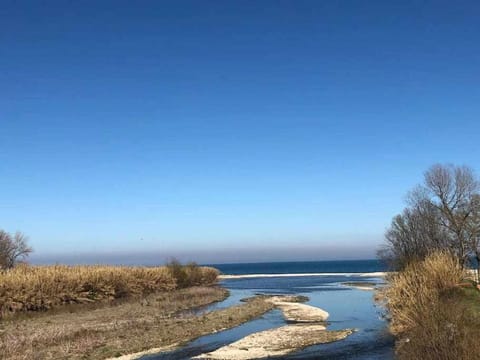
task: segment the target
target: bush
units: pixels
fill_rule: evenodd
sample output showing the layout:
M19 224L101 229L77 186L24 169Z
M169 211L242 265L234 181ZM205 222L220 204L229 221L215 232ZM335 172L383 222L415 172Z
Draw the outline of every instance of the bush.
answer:
M477 340L480 333L478 321L469 307L465 304L463 290L457 286L461 282L465 275L457 258L445 252L438 252L429 256L423 261L409 265L405 270L391 276L389 286L385 292L388 301L387 306L392 319L391 330L399 339L397 343L397 354L400 359L453 359L476 359L480 350Z
M219 274L218 270L213 268L207 267L199 267L195 262L191 262L184 266L176 259L172 259L167 265L167 269L168 269L171 275L175 279L177 288L183 288L193 286L202 285L209 284L207 285L213 284L216 280Z
M392 318L392 332L399 333L410 329L418 324L424 313L428 312L431 307L436 305L440 300L442 294L454 288L463 279L464 275L463 271L457 259L443 252L439 252L428 256L425 260L410 264L404 271L392 275L386 293L388 300L388 308Z

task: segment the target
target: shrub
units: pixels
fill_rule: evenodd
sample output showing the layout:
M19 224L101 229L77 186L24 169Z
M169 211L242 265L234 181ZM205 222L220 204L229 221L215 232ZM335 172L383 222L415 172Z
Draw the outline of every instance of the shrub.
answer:
M216 283L218 277L220 273L216 268L208 267L200 267L201 278L200 282L201 284L210 285Z
M215 282L219 274L218 270L210 267L202 267L198 266L195 262L191 262L184 266L183 267L177 259L173 259L167 264L167 268L174 279L175 279L177 288L183 288L191 286L211 284Z
M188 286L187 281L187 274L184 268L178 260L174 259L173 259L168 262L166 266L170 274L174 280L177 288L183 288Z
M397 354L400 359L476 359L480 348L476 341L480 333L478 323L471 310L463 300L463 290L456 286L464 279L465 274L458 259L445 252L438 252L429 256L423 261L411 264L403 271L391 276L388 287L385 292L388 301L387 306L392 319L391 330L399 339L397 343Z

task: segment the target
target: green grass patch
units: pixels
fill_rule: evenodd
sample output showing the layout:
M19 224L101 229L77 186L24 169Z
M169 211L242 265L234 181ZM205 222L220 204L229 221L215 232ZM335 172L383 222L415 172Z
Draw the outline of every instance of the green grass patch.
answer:
M480 317L480 292L477 288L471 287L473 288L463 288L462 291L462 302L467 305L468 308L470 309Z

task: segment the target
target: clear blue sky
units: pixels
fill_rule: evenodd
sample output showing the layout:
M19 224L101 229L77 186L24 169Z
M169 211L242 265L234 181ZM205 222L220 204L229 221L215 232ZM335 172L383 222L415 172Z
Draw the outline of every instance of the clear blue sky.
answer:
M465 163L480 171L480 2L455 1L112 1L2 1L0 12L0 228L10 231L21 230L28 234L38 256L62 261L68 253L78 256L149 256L160 261L171 255L204 262L352 258L372 258L391 217L402 210L405 193L421 179L423 171L435 162Z

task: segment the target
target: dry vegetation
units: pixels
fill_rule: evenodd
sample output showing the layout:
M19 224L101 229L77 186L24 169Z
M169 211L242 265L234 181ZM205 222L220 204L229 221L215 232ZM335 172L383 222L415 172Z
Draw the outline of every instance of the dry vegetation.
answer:
M0 324L0 354L2 359L16 360L45 359L103 359L165 346L186 342L200 336L239 325L272 309L274 305L261 297L256 298L242 304L225 309L199 313L191 310L226 297L227 291L217 287L192 287L190 288L148 296L140 300L125 302L116 306L103 306L91 311L78 310L73 313L66 312L54 313L34 313L21 319L4 319Z
M103 302L142 296L154 293L168 291L189 286L210 285L216 281L218 274L216 269L205 267L199 267L193 264L183 266L175 262L163 267L132 267L110 266L32 266L22 265L0 272L0 318L13 313L36 311L43 311L66 304L90 303Z
M462 289L457 285L465 279L465 274L457 258L445 252L439 252L429 256L423 261L411 264L404 270L392 276L389 287L385 290L388 301L388 309L392 318L391 327L392 332L398 337L397 346L397 354L400 359L448 360L465 359L477 359L480 352L480 322L478 308L480 297L476 288ZM468 297L466 291L470 291L469 296L474 298L472 302L467 301Z

